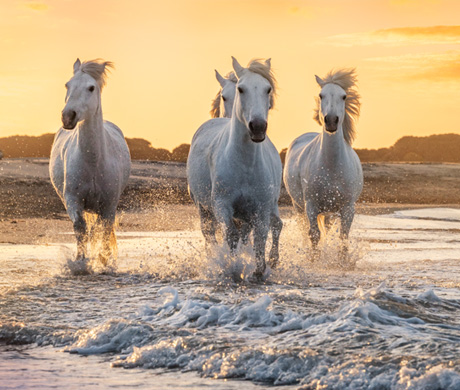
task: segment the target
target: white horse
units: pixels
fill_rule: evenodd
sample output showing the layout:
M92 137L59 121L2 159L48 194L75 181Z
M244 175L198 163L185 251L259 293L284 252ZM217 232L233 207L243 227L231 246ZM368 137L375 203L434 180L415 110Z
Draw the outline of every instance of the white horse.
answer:
M216 78L221 86L221 90L217 93L215 98L213 99L212 106L210 113L212 118L217 118L221 117L230 118L232 113L233 106L235 97L236 85L238 80L234 73L235 72L229 72L225 77L221 76L219 72L215 69Z
M323 126L323 131L319 133L313 132L304 134L293 141L287 152L284 173L284 182L295 209L299 214L307 216L310 225L309 236L315 250L320 239L320 228L324 223L324 216L332 213L338 216L341 222L341 237L344 241L348 237L355 211L355 204L363 188L363 178L362 167L358 156L351 146L355 136L355 122L359 116L360 106L359 96L355 88L356 84L356 76L355 69L330 72L323 80L316 75L316 80L321 89L314 117L317 122Z
M190 194L199 210L202 231L208 245L216 243L215 232L220 225L232 254L236 250L239 240L247 241L250 231L254 232L254 248L257 263L255 277L262 277L265 270L265 246L270 225L276 226L272 248L269 255L270 265L275 266L279 258L278 247L282 223L279 216L278 205L282 174L282 167L278 152L266 135L268 111L273 107L276 84L269 61L252 60L246 69L233 58L233 66L238 80L234 104L231 118L212 119L204 123L194 135L187 164L187 174Z
M116 210L121 194L127 183L130 172L130 153L122 132L115 124L103 120L101 105L101 91L106 82L107 70L114 65L110 62L96 60L81 63L78 58L73 67L74 76L67 82L66 104L62 112L62 126L56 134L52 148L50 160L50 176L55 189L62 201L72 222L77 241L77 260L87 260L87 245L90 233L84 213L92 213L96 215L96 225L102 229L102 249L99 254L99 258L103 265L106 265L111 255L116 256L116 241L114 229Z

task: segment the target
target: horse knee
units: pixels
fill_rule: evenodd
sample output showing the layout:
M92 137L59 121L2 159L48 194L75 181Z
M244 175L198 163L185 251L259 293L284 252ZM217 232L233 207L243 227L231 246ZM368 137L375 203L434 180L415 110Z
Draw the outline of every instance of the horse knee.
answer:
M232 255L234 255L238 245L239 239L239 234L238 230L235 225L232 222L230 225L226 227L226 240L229 247Z

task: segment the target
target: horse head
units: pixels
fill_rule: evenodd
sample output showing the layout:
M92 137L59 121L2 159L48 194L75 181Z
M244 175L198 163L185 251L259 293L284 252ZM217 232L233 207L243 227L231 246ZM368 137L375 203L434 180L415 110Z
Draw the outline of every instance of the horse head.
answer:
M100 108L100 97L102 88L105 85L106 73L109 67L113 67L111 62L102 62L99 60L90 61L81 63L78 58L73 66L74 76L65 84L67 91L65 100L66 104L62 112L62 118L63 128L67 130L73 130L76 126L78 122L85 120L94 116Z
M328 134L333 134L338 132L342 133L346 142L351 145L355 136L355 123L359 117L360 109L360 97L356 89L357 79L355 69L343 69L329 72L325 78L315 76L317 82L321 88L320 96L316 100L316 106L314 118L324 129Z
M223 108L222 117L229 118L231 117L234 103L237 79L233 71L229 73L224 77L215 69L216 78L220 85L221 89L216 97L216 101L213 105L213 110L211 113L214 117L219 117L221 113L220 107L222 102ZM213 115L213 111L216 111L216 115ZM217 110L214 110L214 107L217 107Z
M271 71L271 67L270 60L263 61L257 60L251 61L247 68L242 67L233 56L233 68L238 79L232 116L237 116L235 117L247 127L251 141L258 143L264 141L266 136L268 111L273 107L273 102L276 82Z

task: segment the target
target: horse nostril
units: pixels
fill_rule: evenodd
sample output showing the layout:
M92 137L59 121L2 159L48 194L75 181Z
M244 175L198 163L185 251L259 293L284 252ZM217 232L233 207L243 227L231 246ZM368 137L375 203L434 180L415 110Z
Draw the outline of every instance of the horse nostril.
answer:
M325 123L330 125L333 124L337 125L338 123L338 116L334 115L327 115L324 117Z
M74 120L76 116L76 112L72 110L69 112L69 118L72 122Z
M259 119L255 119L251 121L250 121L248 125L249 125L249 129L254 133L265 133L267 128L267 123L265 120Z

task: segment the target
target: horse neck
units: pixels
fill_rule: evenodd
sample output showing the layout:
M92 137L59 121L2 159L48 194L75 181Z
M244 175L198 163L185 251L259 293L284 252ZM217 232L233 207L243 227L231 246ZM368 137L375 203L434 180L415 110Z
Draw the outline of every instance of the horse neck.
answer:
M252 141L245 124L238 119L234 108L230 121L229 139L226 148L235 158L249 165L254 163L261 150L260 145Z
M340 125L335 134L328 134L324 128L321 134L320 139L320 144L321 150L320 157L323 161L324 165L332 167L340 164L343 158L347 145L343 135L343 129L341 125Z
M95 164L104 156L106 143L105 142L105 133L103 123L103 117L100 102L99 100L99 105L94 115L82 121L78 129L78 145L81 152L85 157L85 160L89 163L93 163Z

